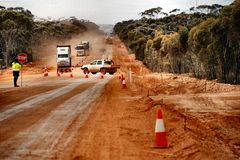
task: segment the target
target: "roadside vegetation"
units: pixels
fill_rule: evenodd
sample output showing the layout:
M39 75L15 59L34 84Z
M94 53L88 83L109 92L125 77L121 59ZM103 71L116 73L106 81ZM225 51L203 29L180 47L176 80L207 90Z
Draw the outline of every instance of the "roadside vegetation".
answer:
M0 67L4 66L6 67L10 65L12 61L17 55L19 53L23 52L28 54L28 59L29 57L30 62L35 51L33 51L34 47L39 46L44 40L59 39L68 39L77 34L83 33L87 31L99 31L98 28L99 28L95 23L88 21L84 20L80 20L75 17L71 17L67 19L57 20L50 20L42 19L36 20L36 18L30 11L25 9L21 7L11 8L5 8L4 6L0 6Z
M169 72L178 74L189 73L195 77L202 79L203 78L211 80L216 79L220 82L235 84L240 82L240 8L240 0L236 0L230 6L223 6L216 4L210 6L204 5L190 8L188 13L182 12L178 9L175 9L167 13L162 12L162 8L160 7L153 8L140 13L142 17L140 20L132 20L120 22L115 25L114 30L119 37L129 48L136 56L139 60L143 61L145 65L153 71L158 72Z

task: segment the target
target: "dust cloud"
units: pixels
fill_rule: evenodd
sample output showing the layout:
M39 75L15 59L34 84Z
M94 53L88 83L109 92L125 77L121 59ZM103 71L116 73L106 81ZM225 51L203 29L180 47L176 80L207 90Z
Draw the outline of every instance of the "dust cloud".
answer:
M74 36L70 39L63 40L57 39L51 40L47 40L41 43L40 47L35 48L35 52L33 56L33 61L39 65L40 66L46 66L49 68L56 68L56 46L59 45L71 45L71 47L72 65L74 66L78 64L82 64L82 63L91 61L92 59L99 58L103 57L103 55L108 54L107 51L108 46L106 45L104 41L105 39L105 35L100 33L92 32L88 32ZM81 41L89 41L90 43L90 56L88 57L77 57L76 54L75 48L79 43L80 45Z

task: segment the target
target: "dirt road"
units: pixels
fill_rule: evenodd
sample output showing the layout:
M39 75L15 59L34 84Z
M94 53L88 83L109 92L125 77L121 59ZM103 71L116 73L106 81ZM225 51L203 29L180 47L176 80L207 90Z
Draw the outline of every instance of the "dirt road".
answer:
M22 88L9 90L1 93L0 122L0 152L1 158L16 159L34 158L47 159L53 158L55 154L64 151L71 143L71 142L76 135L78 130L82 125L88 116L89 106L101 93L105 85L111 78L110 76L100 80L99 76L95 76L87 79L82 78L78 78L62 81L60 79L49 82L52 84L42 83L41 85L37 84L30 87L24 87Z
M116 38L112 50L110 46L105 46L106 50L105 54L96 54L87 60L111 55L116 64L121 64L121 71L127 79L127 89L123 89L117 73L113 76L105 75L104 79L100 79L100 75L91 75L87 80L77 67L73 72L74 77L70 78L69 73L57 77L55 71L50 71L48 78L39 73L29 74L33 72L26 71L23 86L19 88L12 88L11 72L6 72L0 80L0 159L38 159L111 160L121 160L194 159L198 160L203 159L211 160L215 159L238 160L240 156L240 130L239 125L240 119L239 115L240 111L239 100L240 86L221 84L212 81L198 80L185 75L176 75L165 73L152 73L140 62L135 60L134 56L129 54L126 47ZM170 148L158 149L154 148L155 142L155 133L156 109L162 109ZM133 72L130 84L129 71Z
M53 159L57 156L58 159L63 159L60 153L64 154L67 148L69 148L78 134L79 130L85 122L88 117L91 110L90 104L93 102L102 94L104 87L113 76L105 75L104 79L100 79L100 74L90 75L89 78L85 78L80 68L75 68L72 73L74 78L70 78L70 73L65 73L59 77L57 75L55 70L50 68L55 68L55 63L51 63L55 58L54 45L45 46L45 50L52 51L52 53L48 55L48 61L44 62L39 61L37 64L29 64L23 67L23 79L19 78L18 83L23 87L15 88L12 87L12 76L10 70L5 71L0 78L1 83L0 88L1 93L0 98L0 159ZM112 54L112 46L102 44L102 37L98 35L95 38L91 36L91 43L95 44L94 48L91 49L91 57L76 57L73 49L72 51L73 65L82 63L86 63L95 58L101 58L104 56L110 57ZM49 77L44 77L41 71L41 67L45 67L46 65L52 70L48 73ZM70 40L70 42L73 46L80 42L79 36L74 39ZM105 47L107 53L100 53L100 47ZM43 55L41 52L38 57Z

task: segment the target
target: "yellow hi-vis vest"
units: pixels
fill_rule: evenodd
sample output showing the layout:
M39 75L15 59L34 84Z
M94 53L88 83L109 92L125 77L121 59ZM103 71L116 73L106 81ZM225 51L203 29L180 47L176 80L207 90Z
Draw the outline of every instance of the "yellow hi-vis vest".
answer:
M18 63L14 62L12 64L12 70L15 71L20 71L21 67L22 66Z

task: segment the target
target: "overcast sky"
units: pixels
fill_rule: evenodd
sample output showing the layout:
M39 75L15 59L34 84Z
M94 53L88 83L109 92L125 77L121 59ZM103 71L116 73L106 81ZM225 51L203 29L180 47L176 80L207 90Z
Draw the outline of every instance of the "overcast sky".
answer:
M184 11L188 10L190 7L198 5L207 4L218 4L227 5L233 2L235 0L0 0L0 5L7 7L23 7L30 10L34 15L38 17L45 18L50 17L54 19L57 19L61 17L69 18L70 16L74 16L80 19L86 19L94 22L98 24L114 24L123 20L136 19L140 18L139 13L147 9L160 6L162 7L164 12L168 12L173 9L178 8Z

